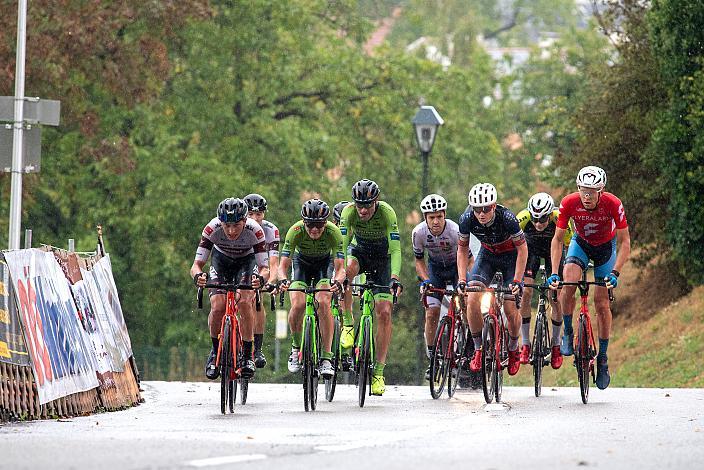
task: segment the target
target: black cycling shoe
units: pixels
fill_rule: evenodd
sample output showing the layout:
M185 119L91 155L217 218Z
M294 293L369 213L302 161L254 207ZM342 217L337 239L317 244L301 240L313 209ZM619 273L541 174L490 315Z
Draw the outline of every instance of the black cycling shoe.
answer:
M482 375L481 371L475 372L471 372L470 370L470 385L471 389L476 390L482 388Z
M431 366L429 365L426 370L425 373L425 380L429 381L430 379L431 370Z
M255 349L254 356L254 363L256 367L256 368L260 368L260 369L265 367L267 363L267 361L262 351L260 350L256 351Z
M341 367L342 371L347 372L349 372L352 368L352 358L347 354L342 354L340 361L341 363Z
M216 351L212 348L206 363L205 374L208 379L213 380L217 379L219 376L219 370L215 367L216 355Z
M249 359L247 360L246 360L241 370L241 377L246 379L250 379L254 376L255 372L255 364L253 360Z

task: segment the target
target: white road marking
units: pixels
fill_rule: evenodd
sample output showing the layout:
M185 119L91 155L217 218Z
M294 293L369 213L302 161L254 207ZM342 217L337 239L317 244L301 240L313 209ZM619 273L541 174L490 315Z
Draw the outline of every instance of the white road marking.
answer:
M232 463L266 459L268 457L263 454L245 454L241 455L237 455L217 457L186 462L186 465L197 467L205 467L222 465Z

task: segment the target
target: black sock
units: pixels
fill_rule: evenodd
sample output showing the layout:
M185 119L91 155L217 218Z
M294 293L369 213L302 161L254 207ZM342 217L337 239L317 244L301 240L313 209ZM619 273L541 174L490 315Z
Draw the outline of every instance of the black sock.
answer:
M211 337L212 344L213 348L213 350L217 352L219 345L219 340L220 339Z
M255 351L261 351L263 342L263 333L261 334L254 334L254 347Z
M253 342L251 341L243 341L243 351L245 359L252 359L252 350Z

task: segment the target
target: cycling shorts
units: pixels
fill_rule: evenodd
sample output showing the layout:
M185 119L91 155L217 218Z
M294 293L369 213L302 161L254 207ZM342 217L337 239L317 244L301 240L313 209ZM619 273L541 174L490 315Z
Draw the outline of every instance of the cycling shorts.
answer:
M428 264L428 269L429 279L432 286L438 288L444 288L449 284L456 286L458 280L457 269L456 265L448 267L430 262ZM432 293L427 296L427 303L430 308L439 308L441 304L442 295L437 293Z
M348 250L348 256L357 260L360 267L360 273L365 273L367 282L371 281L375 284L380 285L389 286L391 282L391 263L388 254L380 256L378 253L366 253L361 251L356 245L349 245ZM375 299L380 300L392 301L393 297L388 288L375 288L372 290Z
M211 263L209 273L210 281L217 283L235 282L242 284L251 285L251 278L253 274L257 273L257 267L254 253L240 258L232 258L216 250L212 250ZM226 294L227 291L220 289L209 289L209 295Z
M478 254L469 276L469 283L480 283L486 286L490 285L495 274L499 272L503 274L503 286L507 288L514 278L515 268L517 256L517 250L514 250L499 254L494 254L482 246Z
M307 257L295 251L292 257L293 276L291 287L300 288L307 286L317 286L321 284L329 284L329 279L334 276L334 261L331 255L318 258L314 257Z
M594 264L594 272L595 280L603 280L612 270L616 261L616 240L614 236L610 241L600 245L593 246L581 238L575 233L568 248L567 257L564 264L572 263L580 266L584 271L588 266L589 260L592 260Z

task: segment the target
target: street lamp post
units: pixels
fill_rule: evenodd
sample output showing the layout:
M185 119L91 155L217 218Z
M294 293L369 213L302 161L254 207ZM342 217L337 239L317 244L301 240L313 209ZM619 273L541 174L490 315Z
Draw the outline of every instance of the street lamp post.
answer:
M428 194L428 160L439 128L444 122L440 115L433 106L421 106L412 120L416 138L421 154L423 168L422 173L421 195L419 201ZM416 376L420 377L422 373L422 363L421 359L425 354L424 322L423 313L418 317L417 330L419 337L417 342L418 346L416 366Z
M414 127L416 138L420 151L423 165L422 182L422 193L421 198L427 195L428 161L439 127L445 122L433 106L421 106L412 121Z

